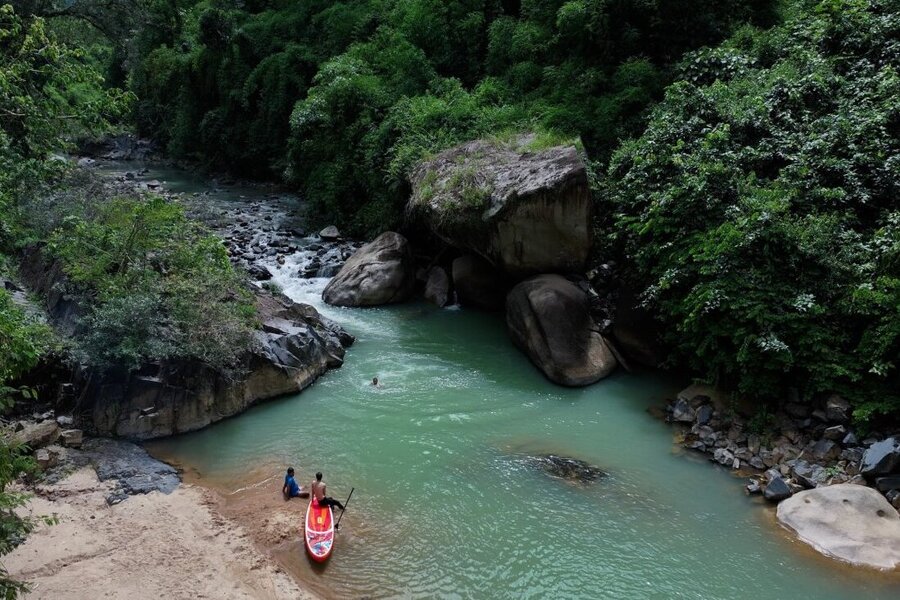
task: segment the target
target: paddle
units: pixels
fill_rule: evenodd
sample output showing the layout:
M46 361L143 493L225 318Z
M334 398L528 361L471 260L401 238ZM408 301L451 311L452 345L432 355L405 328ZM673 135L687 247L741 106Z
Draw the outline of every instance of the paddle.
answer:
M352 496L353 492L355 488L352 487L347 499L343 504L343 508L338 520L335 526L335 530L339 529L340 522Z

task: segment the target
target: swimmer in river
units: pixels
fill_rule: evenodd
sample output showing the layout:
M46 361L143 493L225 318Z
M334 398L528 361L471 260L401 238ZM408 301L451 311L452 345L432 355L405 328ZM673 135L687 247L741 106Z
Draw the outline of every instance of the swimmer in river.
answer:
M373 377L372 382L372 386L376 387L381 387L381 385L379 383L378 377Z

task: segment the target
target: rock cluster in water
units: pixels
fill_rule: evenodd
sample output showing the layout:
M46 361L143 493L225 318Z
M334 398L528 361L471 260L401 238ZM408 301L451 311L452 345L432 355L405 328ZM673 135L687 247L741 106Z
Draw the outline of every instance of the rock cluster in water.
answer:
M560 478L573 483L584 484L592 483L605 476L605 472L597 467L579 459L551 454L543 454L527 458L528 463L554 477Z

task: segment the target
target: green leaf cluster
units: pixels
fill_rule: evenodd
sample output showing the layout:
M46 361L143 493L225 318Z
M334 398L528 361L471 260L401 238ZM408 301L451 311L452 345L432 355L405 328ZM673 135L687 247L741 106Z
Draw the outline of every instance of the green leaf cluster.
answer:
M85 362L101 368L121 367L136 368L145 362L176 358L193 358L225 371L236 368L239 358L251 345L255 311L249 294L232 268L225 248L220 240L186 217L181 206L158 197L147 199L114 199L93 208L92 214L68 217L52 236L48 245L51 255L60 261L82 305L90 309L74 339Z
M680 77L654 110L644 135L620 147L609 166L610 209L615 211L617 233L646 303L656 308L680 360L708 378L760 398L778 398L788 386L797 388L807 397L823 391L839 391L858 404L857 417L899 409L900 289L898 187L900 180L900 50L900 13L894 0L839 0L821 3L802 3L783 25L767 31L745 28L720 47L688 55L681 65Z

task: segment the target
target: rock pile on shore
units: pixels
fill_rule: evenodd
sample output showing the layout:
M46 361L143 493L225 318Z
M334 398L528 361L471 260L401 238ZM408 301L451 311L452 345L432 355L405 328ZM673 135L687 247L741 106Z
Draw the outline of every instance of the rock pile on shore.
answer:
M682 442L684 447L711 455L709 460L742 474L750 474L747 491L752 494L760 493L769 501L778 502L804 490L846 483L874 486L894 508L900 509L900 436L873 432L860 439L851 422L851 406L846 400L835 394L822 398L818 405L812 406L790 401L772 414L760 409L753 417L743 416L726 402L723 394L714 388L695 384L682 391L668 407L668 420L685 425Z

